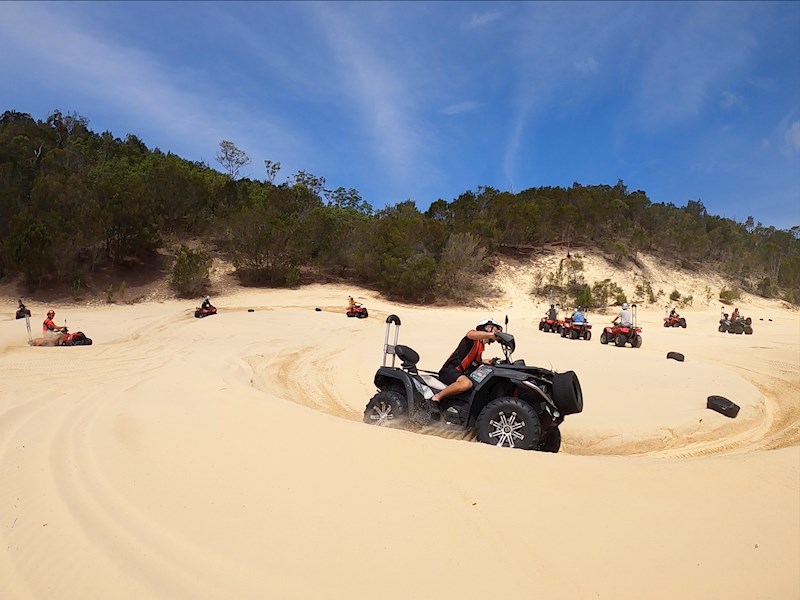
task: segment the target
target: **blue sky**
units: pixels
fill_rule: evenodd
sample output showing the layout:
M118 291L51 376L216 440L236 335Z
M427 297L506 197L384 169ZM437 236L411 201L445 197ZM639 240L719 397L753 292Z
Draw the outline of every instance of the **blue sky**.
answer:
M240 2L3 2L0 6L0 111L13 109L43 120L56 109L86 116L93 131L137 135L146 145L221 169L215 158L221 140L231 140L253 159L242 175L265 180L264 159L282 163L276 184L300 170L325 178L327 188L354 188L376 208L410 199L422 210L439 198L449 201L482 185L517 192L533 187L626 183L630 190L644 189L652 201L685 205L688 200L702 200L709 212L743 221L749 214L762 223L785 229L800 224L800 2L789 2Z

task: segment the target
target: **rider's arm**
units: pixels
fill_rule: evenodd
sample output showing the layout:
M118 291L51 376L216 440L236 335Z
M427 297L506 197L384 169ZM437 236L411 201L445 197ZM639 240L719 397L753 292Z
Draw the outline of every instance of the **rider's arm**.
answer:
M484 331L471 330L467 333L466 337L472 340L481 340L485 341L490 340L496 340L498 339L495 333L484 332Z

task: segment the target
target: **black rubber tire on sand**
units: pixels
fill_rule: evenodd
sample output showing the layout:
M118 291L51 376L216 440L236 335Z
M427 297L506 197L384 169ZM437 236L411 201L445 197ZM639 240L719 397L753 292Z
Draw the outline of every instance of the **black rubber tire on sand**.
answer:
M677 361L682 362L686 359L685 358L683 354L678 352L668 352L666 356L667 359L672 359Z
M642 341L642 336L637 334L634 338L631 339L631 343L632 347L636 348L640 348L642 345L643 339Z
M476 425L477 438L480 442L498 446L518 448L528 450L536 448L540 444L541 425L534 409L526 402L517 398L509 397L500 397L488 403L479 414Z
M685 318L681 318L680 321L680 327L685 329L687 325Z
M396 391L390 390L384 390L377 393L368 403L365 409L363 420L366 424L383 425L398 424L403 422L407 417L407 402L405 397Z
M606 345L604 344L608 344L609 341L607 333L604 330L601 334L600 339L600 343Z
M617 347L621 347L625 346L626 342L627 341L625 336L621 334L617 334L614 340L614 342Z
M753 334L753 330L752 327L748 326L746 326L744 330L744 334L747 335L751 335Z
M591 339L592 335L591 331L587 330L584 335L584 339L587 341L589 341Z

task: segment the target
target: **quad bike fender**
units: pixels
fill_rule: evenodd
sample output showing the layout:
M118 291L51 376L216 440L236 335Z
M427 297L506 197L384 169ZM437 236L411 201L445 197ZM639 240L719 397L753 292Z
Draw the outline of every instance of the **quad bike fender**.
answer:
M403 387L408 404L408 412L411 413L416 409L416 398L414 393L415 387L409 374L399 369L392 367L379 367L374 378L374 383L377 388L382 390L388 387Z

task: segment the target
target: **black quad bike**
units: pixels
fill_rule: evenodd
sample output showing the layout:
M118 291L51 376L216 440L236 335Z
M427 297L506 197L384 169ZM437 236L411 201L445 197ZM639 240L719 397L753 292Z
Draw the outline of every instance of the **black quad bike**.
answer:
M729 314L721 311L721 317L719 324L718 331L722 333L753 335L752 320L750 317L745 318L741 316L734 320L730 319Z
M378 391L369 401L364 412L364 423L379 425L400 424L409 419L417 423L474 431L479 442L500 446L557 453L561 445L560 426L566 415L580 413L583 407L583 398L580 384L575 372L557 373L547 369L526 365L523 359L511 360L516 343L512 334L501 332L497 334L505 357L489 365L481 365L469 375L474 384L472 390L463 394L449 397L438 403L429 401L435 392L446 388L435 372L417 369L419 355L410 347L397 344L400 320L395 314L387 317L383 364L375 374L374 383ZM394 344L389 344L391 326L395 325ZM400 358L401 366L395 367L395 358ZM392 356L391 365L387 365L388 355Z

